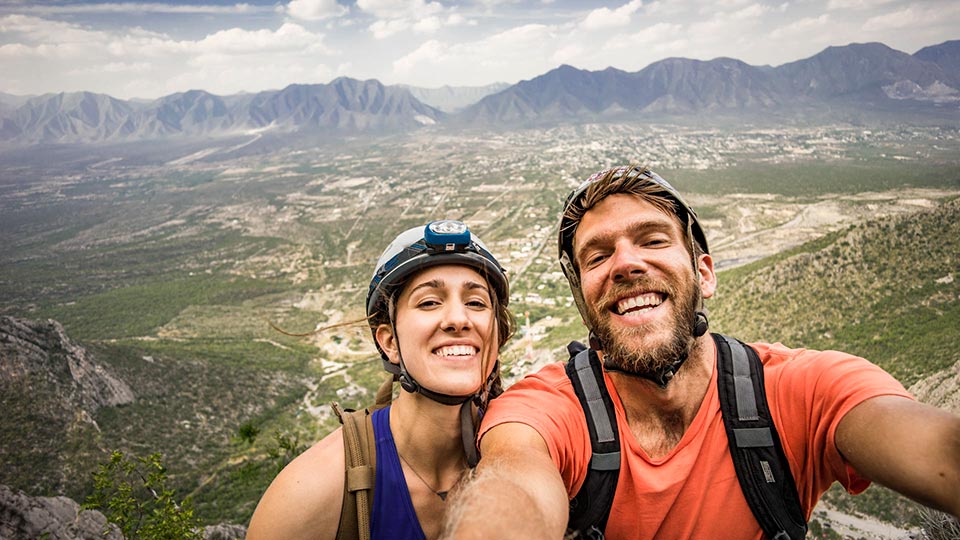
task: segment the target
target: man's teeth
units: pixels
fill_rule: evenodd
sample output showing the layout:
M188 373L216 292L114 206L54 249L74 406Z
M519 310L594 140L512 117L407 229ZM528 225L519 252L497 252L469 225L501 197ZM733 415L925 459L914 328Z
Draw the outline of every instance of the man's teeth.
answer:
M441 356L468 356L476 353L476 348L468 345L456 345L452 346L447 346L439 348L434 353Z
M639 312L651 309L661 304L663 300L659 294L655 293L649 293L624 299L617 303L616 308L618 314L622 315L629 311Z

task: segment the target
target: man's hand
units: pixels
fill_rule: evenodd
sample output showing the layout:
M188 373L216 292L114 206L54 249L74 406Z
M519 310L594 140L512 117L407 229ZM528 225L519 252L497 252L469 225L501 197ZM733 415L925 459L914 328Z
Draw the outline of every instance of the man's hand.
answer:
M471 479L457 491L448 506L442 538L462 540L502 538L560 540L565 532L568 513L568 496L560 475L541 436L531 427L518 423L505 423L490 429L481 440L481 460Z

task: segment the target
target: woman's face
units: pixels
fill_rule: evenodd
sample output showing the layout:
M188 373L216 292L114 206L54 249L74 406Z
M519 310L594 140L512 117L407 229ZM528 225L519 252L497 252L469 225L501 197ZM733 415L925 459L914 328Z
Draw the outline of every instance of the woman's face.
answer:
M480 389L494 365L498 351L495 315L491 299L492 291L484 278L471 267L456 265L442 265L423 270L410 279L396 301L395 322L398 339L394 338L388 325L378 326L377 339L393 363L399 363L397 352L398 343L406 369L418 383L433 391L450 395L469 395Z

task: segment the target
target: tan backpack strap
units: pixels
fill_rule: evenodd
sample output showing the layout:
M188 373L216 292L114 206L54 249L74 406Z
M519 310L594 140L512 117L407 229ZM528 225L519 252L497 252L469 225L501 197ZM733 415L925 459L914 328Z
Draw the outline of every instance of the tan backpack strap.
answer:
M389 374L377 391L374 406L360 411L345 411L335 402L331 404L343 427L343 438L345 457L345 484L341 516L336 540L370 540L370 518L374 496L376 461L376 443L371 414L376 410L387 406L392 402L394 376Z
M343 411L337 403L331 404L343 424L343 438L345 457L345 484L342 508L336 540L370 540L370 519L375 481L376 453L376 444L371 416L372 410L366 409L359 411Z

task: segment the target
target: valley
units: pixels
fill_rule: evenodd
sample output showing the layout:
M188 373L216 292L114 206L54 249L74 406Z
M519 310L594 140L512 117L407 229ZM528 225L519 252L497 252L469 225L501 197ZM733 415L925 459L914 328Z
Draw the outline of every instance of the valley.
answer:
M261 492L292 451L305 447L337 426L326 404L335 399L347 408L366 404L383 375L366 327L359 323L299 338L277 332L304 333L335 323L360 319L370 274L384 244L398 232L433 219L465 220L506 267L511 283L511 306L522 328L503 351L504 370L511 381L547 362L561 359L566 342L586 337L556 261L556 220L566 193L594 171L633 160L648 164L685 194L702 218L720 275L721 295L710 303L712 327L742 338L779 340L789 345L841 349L866 356L897 375L908 386L943 376L960 361L958 258L960 254L960 131L946 127L830 125L775 128L745 125L734 128L660 124L594 123L503 132L424 128L408 134L315 139L254 134L237 138L90 146L37 146L0 155L0 315L61 322L68 334L133 391L133 402L99 409L89 418L63 427L70 435L65 441L33 440L31 431L4 423L0 457L19 461L0 482L39 495L61 493L83 500L96 458L115 448L138 453L161 451L177 489L191 496L204 523L246 523ZM913 511L896 498L881 496L873 509L843 508L848 512L872 512L905 529L916 525ZM37 422L28 393L4 392L4 405ZM257 429L252 442L238 435L245 424Z

